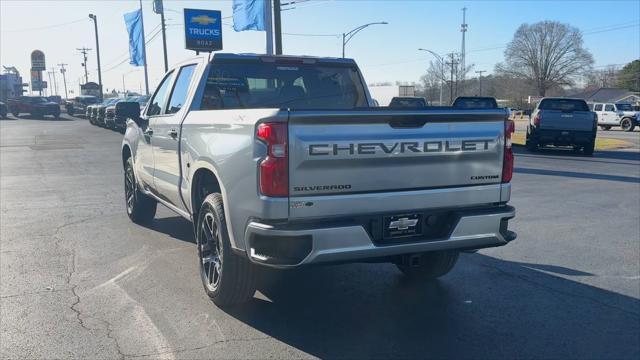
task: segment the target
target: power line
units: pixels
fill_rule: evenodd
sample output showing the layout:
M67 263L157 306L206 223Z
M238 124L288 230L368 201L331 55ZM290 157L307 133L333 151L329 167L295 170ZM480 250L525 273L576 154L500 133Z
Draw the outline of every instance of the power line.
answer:
M581 33L584 35L589 35L619 30L627 28L637 27L640 26L640 22L636 21L628 22L598 27L586 30ZM474 49L467 51L467 53L472 52L477 52L495 50L506 48L508 44L503 44L503 45L481 48Z
M338 37L343 35L341 34L321 34L303 33L283 33L283 35L293 36L320 37Z
M128 58L129 50L126 50L126 51L120 54L114 58L115 60L109 62L108 61L106 66L109 66L117 61L123 56L127 55L127 60ZM160 24L158 24L158 25L149 31L146 35L147 37L156 30L162 25Z
M112 66L106 70L103 71L103 73L109 71L110 71L120 66L129 60L130 60L129 56L127 56L121 61L117 64L113 66ZM145 45L147 45L155 39L161 32L161 30L158 30L153 34L145 41Z
M623 26L614 27L607 29L595 31L585 32L584 31L583 35L591 35L596 34L613 31L619 30L627 28L637 27L640 26L640 23L636 24Z
M48 29L52 28L65 26L85 21L87 19L83 18L72 21L64 23L57 24L40 27L23 29L11 30L3 30L3 32L23 32L39 30Z

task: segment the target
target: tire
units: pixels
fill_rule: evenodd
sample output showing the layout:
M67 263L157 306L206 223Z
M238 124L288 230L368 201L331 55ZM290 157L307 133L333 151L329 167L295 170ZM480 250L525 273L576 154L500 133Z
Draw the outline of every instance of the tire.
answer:
M602 125L600 126L601 130L607 131L611 129L611 126L609 125Z
M212 193L207 196L203 202L199 212L196 227L196 239L201 279L206 293L215 304L221 307L236 305L246 302L252 298L255 292L257 271L256 266L245 257L235 254L231 249L226 223L222 197L220 193Z
M454 250L450 250L446 251L441 251L429 252L418 254L420 256L418 265L414 265L403 263L396 264L399 270L408 278L414 280L431 280L443 276L452 270L458 260L459 252Z
M633 120L629 118L623 118L620 123L622 130L626 132L630 132L634 130L635 126L635 124Z
M135 223L140 224L146 224L152 221L155 216L157 208L157 202L140 191L135 180L135 174L133 170L133 162L130 156L126 161L124 170L125 204L128 217Z
M586 156L593 156L594 151L595 147L595 140L591 142L583 147L583 154Z
M55 113L51 115L55 118L53 119L59 119L60 117L60 113Z
M74 112L74 109L72 107L68 107L66 110L68 115L71 116L73 116Z
M19 118L20 112L16 111L12 111L13 116L17 118L18 116Z

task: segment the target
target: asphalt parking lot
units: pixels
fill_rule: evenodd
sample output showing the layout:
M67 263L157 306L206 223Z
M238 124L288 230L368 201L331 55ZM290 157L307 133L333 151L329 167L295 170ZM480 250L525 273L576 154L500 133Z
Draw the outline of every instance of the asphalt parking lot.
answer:
M463 255L454 271L437 282L414 285L405 282L393 265L353 264L268 273L253 301L246 306L222 311L207 299L200 285L195 247L190 224L162 207L149 228L130 223L125 213L120 148L121 134L92 126L84 119L66 117L58 121L25 118L0 120L0 352L3 358L262 358L584 358L637 359L640 354L640 154L639 131L627 135L635 145L628 149L595 153L593 158L579 156L570 151L546 150L533 154L517 149L512 201L518 212L510 226L520 237L510 245Z

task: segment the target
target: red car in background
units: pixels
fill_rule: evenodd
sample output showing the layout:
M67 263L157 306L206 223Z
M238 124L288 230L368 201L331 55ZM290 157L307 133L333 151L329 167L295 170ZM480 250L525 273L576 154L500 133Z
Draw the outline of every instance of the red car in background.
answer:
M8 109L13 115L17 117L22 113L27 113L35 117L43 117L47 115L50 115L57 119L60 115L61 110L59 104L49 101L46 97L36 96L22 96L15 99L9 99L7 102Z

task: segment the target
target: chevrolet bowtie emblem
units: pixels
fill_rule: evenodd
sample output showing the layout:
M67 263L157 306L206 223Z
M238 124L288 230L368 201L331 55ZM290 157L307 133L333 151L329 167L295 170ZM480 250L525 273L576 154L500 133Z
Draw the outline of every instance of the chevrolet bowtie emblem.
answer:
M201 25L203 25L214 24L216 21L216 19L208 16L206 15L201 15L193 17L191 19L192 24L193 23L197 23Z
M394 221L391 221L388 228L390 230L396 229L397 230L406 230L408 229L416 226L418 222L418 219L410 219L405 217Z

